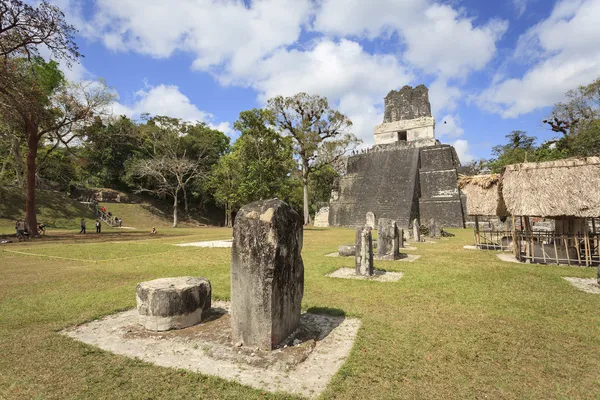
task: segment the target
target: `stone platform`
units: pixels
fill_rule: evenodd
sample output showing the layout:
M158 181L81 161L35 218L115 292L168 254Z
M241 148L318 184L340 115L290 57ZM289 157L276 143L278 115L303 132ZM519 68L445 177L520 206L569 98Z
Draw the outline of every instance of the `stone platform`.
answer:
M148 332L137 323L137 313L135 309L108 316L61 332L66 336L117 354L137 358L157 365L217 376L256 388L272 391L283 391L314 399L324 391L333 375L339 370L350 352L360 326L358 319L308 313L302 314L299 329L277 350L265 351L247 347L236 347L231 342L230 302L215 301L207 319L200 324L180 330L161 332Z

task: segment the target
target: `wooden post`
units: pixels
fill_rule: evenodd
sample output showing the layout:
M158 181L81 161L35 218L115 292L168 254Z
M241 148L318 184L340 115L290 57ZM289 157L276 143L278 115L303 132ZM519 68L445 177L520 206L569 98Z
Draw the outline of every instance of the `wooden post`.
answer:
M571 262L568 247L568 241L567 239L563 237L564 245L565 245L566 255L567 261L569 266L571 266Z
M555 251L556 264L558 265L560 264L558 256L558 252L556 242L559 239L555 236L553 238L554 251ZM556 230L554 234L555 235L556 235Z
M478 215L476 215L475 218L475 225L476 239L476 243L478 247L480 244L480 239L479 224Z
M516 223L516 219L514 215L512 217L512 232L513 252L514 254L516 259L520 260L520 245L517 244Z
M590 266L591 257L589 243L588 227L587 220L586 221L584 231L584 240L585 256L585 260L586 268Z

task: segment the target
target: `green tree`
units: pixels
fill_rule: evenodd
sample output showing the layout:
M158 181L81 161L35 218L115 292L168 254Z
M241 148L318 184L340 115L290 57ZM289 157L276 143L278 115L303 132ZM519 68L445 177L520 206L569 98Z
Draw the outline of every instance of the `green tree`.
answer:
M6 59L3 65L5 74L0 74L0 116L10 126L19 128L17 135L24 138L27 146L26 167L26 219L29 226L37 226L35 202L35 194L38 151L42 143L49 143L52 149L62 146L68 148L69 144L79 137L82 128L90 123L94 116L105 111L108 103L113 100L113 95L102 82L91 82L75 84L66 82L55 61L46 62L38 57L31 59Z
M507 165L529 161L536 161L535 156L536 149L535 142L536 138L532 136L528 136L525 131L516 131L512 132L506 136L508 143L504 145L497 145L492 148L492 153L494 157L489 161L488 166L491 170L491 172L496 173L502 172Z
M226 226L231 226L233 213L243 205L252 201L276 197L287 201L291 194L291 176L296 167L296 163L293 158L292 141L290 137L281 137L269 124L270 113L265 110L254 109L241 113L234 126L241 134L234 144L231 153L221 158L212 173L211 186L218 203L226 208Z
M123 173L126 164L140 149L142 139L138 131L138 125L125 116L109 119L105 124L100 118L96 118L94 122L84 132L85 136L83 156L88 160L86 170L94 179L96 184L104 186L124 186Z
M220 158L218 162L213 167L209 181L209 186L215 199L216 203L224 207L225 211L225 226L231 227L233 223L232 213L242 206L243 202L239 188L243 180L241 164L238 159L236 153L229 153Z
M324 165L332 165L339 161L347 152L361 142L353 134L348 132L353 123L346 116L330 107L326 98L315 95L309 95L305 93L300 93L294 96L288 97L278 96L267 101L273 123L284 134L288 135L293 139L295 152L298 157L302 172L304 223L310 224L309 199L309 183L312 174L317 167Z
M199 132L208 132L210 137L217 137L212 130L196 130L192 139L189 134L195 124L188 123L176 118L157 116L149 119L139 127L143 142L138 157L128 164L128 174L131 181L138 186L137 192L148 192L160 197L168 196L173 199L173 228L178 225L178 205L180 197L183 193L187 209L187 190L194 181L205 182L209 176L211 167L215 159L215 142L208 139ZM222 145L223 140L219 139L216 146ZM190 143L195 145L192 150Z

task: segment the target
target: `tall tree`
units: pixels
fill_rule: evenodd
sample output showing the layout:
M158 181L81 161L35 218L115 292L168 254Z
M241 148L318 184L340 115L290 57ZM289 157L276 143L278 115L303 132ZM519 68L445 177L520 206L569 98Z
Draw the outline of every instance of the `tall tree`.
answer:
M85 135L83 156L88 160L86 169L90 175L95 180L95 184L120 187L125 185L123 174L126 164L140 149L142 140L137 124L125 116L109 118L106 122L98 118L82 133Z
M20 0L1 0L0 5L0 58L15 57L23 57L31 59L39 54L39 46L44 45L49 49L54 57L68 62L75 61L81 56L74 40L76 29L65 21L65 16L59 8L50 4L45 0L34 6Z
M226 226L232 226L232 214L241 206L252 201L276 197L286 201L290 194L291 174L296 168L296 164L293 158L293 150L291 137L282 137L271 127L269 122L270 114L267 110L253 109L241 113L234 126L241 134L234 144L231 153L221 158L212 173L211 188L218 203L224 206L226 210Z
M129 165L129 173L138 187L138 192L147 192L161 197L168 196L173 199L173 227L178 226L178 204L181 196L194 181L203 181L207 179L210 173L211 163L214 159L215 143L210 140L199 140L193 142L197 145L191 151L189 146L191 138L187 135L195 124L186 123L179 119L160 116L156 116L148 119L146 123L139 128L144 139L143 152Z
M336 164L347 152L361 142L353 134L348 132L352 125L352 121L340 112L331 108L326 98L315 95L309 95L305 93L300 93L290 97L279 96L268 100L268 108L272 115L273 122L283 133L288 135L293 139L295 152L299 159L302 171L304 220L305 225L310 223L309 202L309 184L311 175L317 166ZM315 162L319 157L319 163Z
M581 86L576 89L568 91L565 96L565 101L556 103L549 118L543 121L550 126L551 130L561 133L566 136L575 136L580 132L585 130L587 126L600 118L600 77L588 85Z
M92 122L94 117L106 111L108 105L114 97L111 91L101 82L73 83L66 82L55 61L46 62L38 56L31 61L24 59L5 60L5 66L9 64L9 69L0 74L0 116L12 126L19 126L27 144L26 167L26 219L29 226L37 226L36 214L35 195L38 148L46 141L51 144L51 149L61 146L66 147L78 138L84 126Z
M535 156L536 149L535 142L536 138L526 134L526 132L517 130L512 132L506 136L508 143L504 145L497 145L492 148L492 154L495 156L489 161L488 166L491 170L491 172L498 173L503 171L504 167L511 164L520 163L528 161L536 161Z

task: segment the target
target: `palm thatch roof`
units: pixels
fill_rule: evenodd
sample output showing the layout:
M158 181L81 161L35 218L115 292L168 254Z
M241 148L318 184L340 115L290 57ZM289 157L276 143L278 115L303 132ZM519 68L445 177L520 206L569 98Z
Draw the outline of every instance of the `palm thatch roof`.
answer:
M530 216L553 217L570 216L588 218L600 216L600 157L590 157L586 158L576 158L547 162L515 164L507 167L502 178L502 195L508 211L511 215L522 216Z
M458 185L462 192L466 195L467 213L474 216L506 216L507 214L501 192L501 175L497 174L484 175L468 176L463 175L459 176Z

